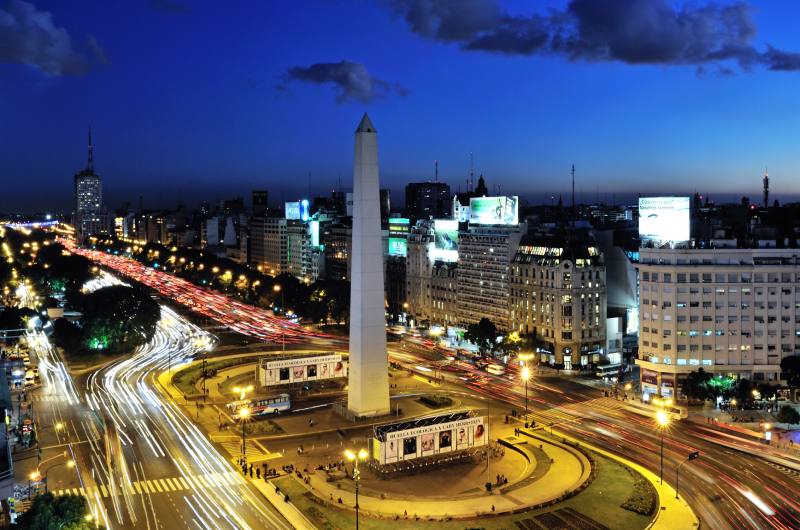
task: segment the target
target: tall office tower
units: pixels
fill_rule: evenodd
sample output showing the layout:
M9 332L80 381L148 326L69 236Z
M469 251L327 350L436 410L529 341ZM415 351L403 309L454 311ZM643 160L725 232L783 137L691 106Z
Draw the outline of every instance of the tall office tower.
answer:
M265 216L268 206L268 191L264 190L252 190L252 214L255 216Z
M76 230L76 235L79 241L83 241L89 234L103 232L105 229L102 208L102 186L100 177L95 173L93 165L93 149L91 129L88 134L88 152L87 167L74 175L74 217L73 224Z
M451 208L451 204L450 189L449 185L443 182L420 182L407 184L405 190L405 200L406 214L414 219L445 218L450 216Z
M355 132L355 150L354 171L350 322L348 411L356 417L366 417L387 414L389 409L388 356L387 357L384 300L384 273L379 196L379 174L377 144L377 133L366 112Z

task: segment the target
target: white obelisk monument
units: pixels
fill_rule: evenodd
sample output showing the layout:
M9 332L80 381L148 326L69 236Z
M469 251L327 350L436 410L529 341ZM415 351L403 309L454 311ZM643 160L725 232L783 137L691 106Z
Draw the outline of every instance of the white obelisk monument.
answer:
M351 272L348 411L356 417L366 417L388 414L390 410L384 300L384 276L379 195L379 174L377 144L377 133L366 112L355 132L355 153L354 164Z

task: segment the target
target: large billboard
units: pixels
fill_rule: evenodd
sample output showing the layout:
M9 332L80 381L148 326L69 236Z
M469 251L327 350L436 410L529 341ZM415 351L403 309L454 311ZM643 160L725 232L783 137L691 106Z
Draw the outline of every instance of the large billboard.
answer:
M285 218L288 220L297 220L308 221L310 217L309 212L309 202L306 198L300 201L285 202Z
M518 224L518 196L500 196L498 197L479 197L470 199L470 215L469 222L472 224L489 225L514 225Z
M432 259L448 262L458 262L459 223L455 220L434 220L434 226L435 242L433 248L430 252Z
M294 383L347 377L348 366L346 361L338 354L273 359L267 358L262 358L257 369L257 380L261 386L269 386L289 384Z
M477 416L471 410L421 418L406 422L380 426L375 428L375 436L372 440L372 456L381 465L456 451L467 450L487 444L488 436L486 418L482 416Z
M641 197L639 201L639 236L642 241L650 241L659 244L687 242L690 238L690 197Z
M388 237L388 255L392 256L407 257L407 239L402 237Z

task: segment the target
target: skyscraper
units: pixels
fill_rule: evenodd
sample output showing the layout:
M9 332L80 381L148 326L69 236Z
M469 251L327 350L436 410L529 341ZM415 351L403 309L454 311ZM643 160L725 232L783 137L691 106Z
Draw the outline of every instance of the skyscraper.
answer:
M353 193L353 210L350 319L348 412L357 417L366 417L387 414L389 410L388 361L386 343L384 296L384 273L379 196L379 174L377 144L377 133L366 112L355 133L355 149Z
M441 218L449 217L451 210L451 204L450 189L449 185L443 182L419 182L407 184L405 190L405 202L406 214L416 220L420 219Z
M105 215L103 211L101 178L95 173L93 163L93 147L91 129L88 130L88 156L86 168L75 174L74 179L74 219L73 223L76 230L76 235L79 241L83 241L90 234L106 231Z

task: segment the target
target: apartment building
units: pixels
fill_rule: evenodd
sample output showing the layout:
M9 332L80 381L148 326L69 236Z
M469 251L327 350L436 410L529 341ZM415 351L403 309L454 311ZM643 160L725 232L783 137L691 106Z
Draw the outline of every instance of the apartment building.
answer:
M687 373L700 368L724 376L746 377L758 382L779 382L782 357L800 353L800 267L800 250L767 248L729 249L641 249L639 266L640 292L639 366L643 394L682 397L677 391Z
M512 263L510 281L510 328L521 334L532 334L548 346L541 353L541 362L561 366L568 370L598 362L606 346L606 274L603 256L594 241L535 236L526 236L521 241Z
M527 230L527 225L523 223L508 226L488 225L474 225L459 234L458 307L458 321L463 324L475 323L485 317L492 321L499 330L508 330L510 326L510 284L509 279L511 263L516 253L521 237Z

